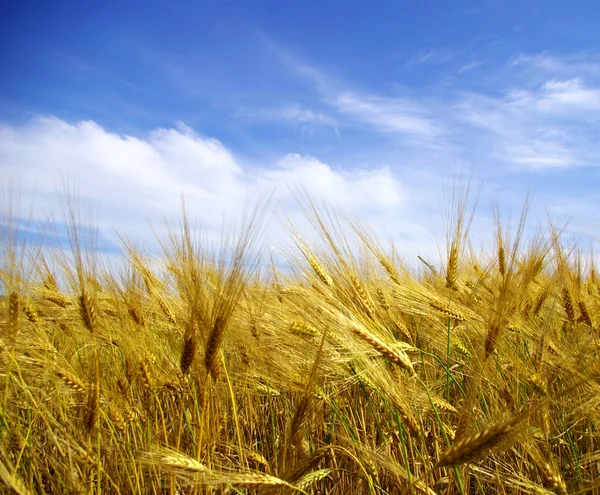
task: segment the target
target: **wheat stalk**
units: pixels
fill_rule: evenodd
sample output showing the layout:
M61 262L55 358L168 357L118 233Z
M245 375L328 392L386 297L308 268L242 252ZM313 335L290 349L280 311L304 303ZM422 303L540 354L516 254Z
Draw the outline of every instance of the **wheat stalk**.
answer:
M125 431L126 427L126 424L122 416L118 410L110 403L108 406L108 415L111 421L116 429L121 432Z
M533 313L532 314L537 317L540 313L542 307L548 295L548 294L547 290L544 290L537 299L535 305L533 309Z
M454 320L462 322L466 320L466 318L461 312L447 304L443 302L438 300L433 300L435 301L430 301L429 306L436 310L440 312L447 317Z
M305 337L315 337L319 335L319 331L313 326L305 322L297 320L294 320L289 327L292 332Z
M382 288L378 287L376 289L376 296L378 301L380 305L384 310L389 312L390 310L390 306L389 301L385 293Z
M47 300L61 307L61 308L65 308L71 304L69 300L58 292L44 292L43 297Z
M100 379L98 366L96 363L96 368L93 381L88 392L87 406L86 408L85 425L87 432L90 434L95 427L97 422L100 402ZM97 362L97 356L95 361Z
M174 325L177 323L174 315L165 301L158 293L154 293L154 297L159 307L165 316L167 317L168 321Z
M378 257L379 264L380 263L390 278L393 282L399 285L401 284L399 275L395 267L390 260L386 257L382 255Z
M140 360L140 371L142 376L144 387L149 390L153 390L153 382L150 370L148 364L146 360L142 360L141 362Z
M128 312L134 322L138 325L143 327L146 325L146 321L144 316L142 312L136 307L132 305L128 305Z

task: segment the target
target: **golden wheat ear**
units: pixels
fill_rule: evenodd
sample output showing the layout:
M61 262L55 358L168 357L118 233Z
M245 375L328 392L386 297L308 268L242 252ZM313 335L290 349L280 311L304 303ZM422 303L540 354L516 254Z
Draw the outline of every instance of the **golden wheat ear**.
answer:
M96 328L97 318L97 313L94 301L86 291L82 291L82 292L79 298L80 313L84 324L88 330L93 334Z
M73 374L63 370L57 370L56 373L57 377L61 380L70 388L78 392L83 393L86 391L86 386L78 377Z
M206 344L205 351L205 367L207 374L213 375L215 378L218 373L218 366L217 359L218 351L222 342L225 330L226 320L220 315L217 316L209 334Z
M180 368L182 375L186 375L190 368L193 362L197 349L197 340L196 329L193 321L189 323L188 328L186 332L180 358Z
M11 291L8 300L8 312L9 334L9 339L13 342L15 341L19 333L20 329L20 311L21 305L20 298L19 294L15 291Z
M401 348L394 348L390 346L361 326L357 324L352 324L350 330L371 346L380 354L391 362L408 371L411 376L416 375L412 362L406 353Z
M523 420L529 416L530 412L528 412L518 416L490 426L482 430L477 434L464 438L451 446L441 454L435 467L442 467L457 466L471 461L477 458L487 451L491 450L509 437L516 429Z

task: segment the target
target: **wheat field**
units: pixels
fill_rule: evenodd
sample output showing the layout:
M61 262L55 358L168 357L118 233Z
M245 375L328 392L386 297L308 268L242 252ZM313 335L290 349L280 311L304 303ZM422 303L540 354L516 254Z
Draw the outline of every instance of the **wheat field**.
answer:
M261 238L261 208L226 231L216 246L205 240L183 213L181 224L160 237L161 254L151 256L132 241L124 240L121 261L110 266L82 239L76 214L70 217L70 245L62 249L23 241L16 222L7 222L2 241L0 336L0 474L6 494L119 494L530 494L600 493L600 284L591 253L567 240L555 225L524 236L524 217L516 225L492 224L493 250L476 256L469 239L470 214L460 194L448 222L448 236L443 262L403 260L400 247L388 250L365 226L309 204L304 210L317 235L313 240L288 226L293 244L281 259L275 259Z

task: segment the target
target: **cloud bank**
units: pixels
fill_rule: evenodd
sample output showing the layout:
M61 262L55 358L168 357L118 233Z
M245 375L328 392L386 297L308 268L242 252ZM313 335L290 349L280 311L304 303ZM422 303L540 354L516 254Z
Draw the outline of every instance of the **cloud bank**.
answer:
M272 211L282 207L292 219L299 218L299 207L293 196L293 190L305 189L315 201L326 201L350 214L356 214L380 230L383 235L393 233L388 229L408 228L410 224L402 215L406 197L403 186L388 167L353 170L340 170L313 157L290 153L265 166L245 163L218 140L200 135L182 124L175 128L156 129L142 138L112 133L92 121L69 123L54 117L39 117L23 125L4 125L0 127L0 168L3 177L19 177L23 204L35 204L35 211L53 212L56 217L60 211L60 178L65 177L76 184L79 197L94 204L98 211L98 224L104 235L115 239L114 231L136 238L149 238L148 222L154 224L166 216L175 219L180 211L180 200L183 193L191 216L200 220L202 228L217 235L225 215L235 215L262 198L272 194Z

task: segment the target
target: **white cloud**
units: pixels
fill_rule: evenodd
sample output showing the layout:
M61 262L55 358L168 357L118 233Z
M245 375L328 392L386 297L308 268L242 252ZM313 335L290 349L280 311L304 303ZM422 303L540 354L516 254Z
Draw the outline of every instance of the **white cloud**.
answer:
M408 224L402 219L405 196L402 187L389 168L373 168L362 170L337 170L313 157L288 154L269 166L242 166L240 161L219 141L199 135L189 128L182 125L175 129L157 129L142 138L113 134L92 121L72 123L50 117L36 119L23 126L0 125L0 168L3 178L18 174L21 184L21 195L26 204L35 198L36 211L59 211L57 189L61 174L77 178L80 198L93 201L99 210L99 225L104 234L114 239L112 229L129 236L150 238L147 222L156 223L165 215L171 217L179 214L180 194L184 193L188 207L193 216L199 218L205 228L216 233L220 227L224 212L239 213L247 200L251 202L272 192L281 205L298 210L292 199L292 188L302 186L317 200L327 200L347 212L358 214L369 222L382 226L382 219L395 227Z
M127 219L127 208L138 214L146 211L150 213L157 211L157 206L162 205L165 211L177 204L179 192L208 201L223 202L223 198L233 198L239 195L242 186L239 177L242 172L230 152L217 141L198 137L189 129L183 126L178 129L157 129L144 139L110 133L91 121L70 124L59 119L43 117L36 119L21 127L3 126L0 130L0 166L6 174L18 174L30 193L34 189L42 199L52 202L62 173L71 178L76 176L80 195L97 203L109 211L119 211ZM218 183L218 191L213 187Z
M387 208L400 207L404 199L404 194L400 185L391 172L389 168L383 168L372 170L347 171L335 170L324 163L313 157L304 157L297 154L288 154L271 169L264 169L257 182L264 190L275 184L288 184L305 188L313 196L319 198L328 198L344 209L352 209L356 211L376 209L383 211Z

